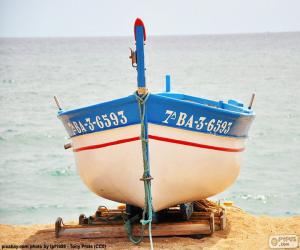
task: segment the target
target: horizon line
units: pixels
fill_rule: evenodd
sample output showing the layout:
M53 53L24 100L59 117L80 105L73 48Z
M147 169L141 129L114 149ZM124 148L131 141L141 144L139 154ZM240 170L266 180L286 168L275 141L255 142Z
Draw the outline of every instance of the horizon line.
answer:
M264 34L270 34L291 33L299 33L300 31L296 31L292 30L294 31L269 31L249 32L243 32L223 33L211 33L191 34L166 34L168 35L161 34L147 35L148 39L150 37L177 37L181 36L185 37L194 36L212 36L233 35L243 35ZM17 38L15 39L38 38L42 38L40 39L49 38L79 38L122 38L133 37L130 35L94 35L74 36L73 35L67 36L47 36L41 35L43 36L0 36L0 39L12 39Z

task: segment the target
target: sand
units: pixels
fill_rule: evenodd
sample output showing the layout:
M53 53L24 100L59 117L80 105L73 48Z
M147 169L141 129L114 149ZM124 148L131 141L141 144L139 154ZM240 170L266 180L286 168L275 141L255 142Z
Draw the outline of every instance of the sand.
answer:
M286 217L254 216L234 207L227 208L227 226L225 230L216 232L211 236L198 239L187 237L164 237L154 238L154 245L155 249L269 249L269 236L281 234L297 234L300 238L300 216ZM55 238L53 231L42 231L46 229L53 229L53 225L30 225L26 226L14 225L0 225L0 250L6 244L13 244L17 246L26 245L33 245L34 249L45 249L44 244L51 249L89 249L88 246L96 247L102 248L105 244L107 249L149 249L149 242L147 238L139 245L135 245L129 242L127 238L93 239L73 239ZM57 244L61 244L61 248L57 248ZM82 244L88 245L85 248Z

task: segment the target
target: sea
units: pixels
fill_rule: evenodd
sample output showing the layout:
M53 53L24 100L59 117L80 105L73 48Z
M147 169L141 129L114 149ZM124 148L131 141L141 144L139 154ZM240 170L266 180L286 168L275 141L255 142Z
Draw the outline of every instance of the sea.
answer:
M82 182L77 172L72 151L63 149L64 143L68 142L68 136L62 124L57 118L57 108L53 99L54 95L58 97L63 108L70 109L126 96L136 91L136 72L129 59L130 49L135 46L133 37L79 37L77 38L0 38L0 223L27 224L54 223L57 217L62 217L66 220L76 220L80 214L92 215L99 205L115 207L117 203L96 196ZM249 134L239 177L234 184L222 193L211 199L218 201L229 200L246 211L256 215L283 216L300 215L300 32L288 33L235 34L223 35L169 36L149 36L145 46L147 87L154 93L165 91L165 74L171 74L172 91L218 100L236 99L248 104L253 92L256 96L253 105L256 117Z

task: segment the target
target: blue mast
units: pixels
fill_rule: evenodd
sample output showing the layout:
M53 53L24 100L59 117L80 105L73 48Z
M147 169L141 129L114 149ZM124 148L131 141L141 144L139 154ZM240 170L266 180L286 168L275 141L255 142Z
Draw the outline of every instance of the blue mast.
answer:
M143 162L143 166L144 170L142 178L140 180L144 182L145 201L143 211L142 217L140 221L142 225L142 233L139 238L135 238L132 233L131 218L125 222L125 226L130 240L136 244L140 243L143 238L143 234L144 228L148 223L148 229L150 244L150 249L153 250L152 233L152 228L151 230L153 211L152 201L151 182L152 178L150 172L149 152L148 137L148 124L146 103L149 96L148 91L146 87L145 76L144 51L144 42L146 39L145 27L141 19L137 18L134 25L134 31L136 43L136 51L134 52L131 50L132 67L137 67L137 81L138 89L135 94L138 104L140 113L141 125L141 135L140 135L142 146Z
M146 34L144 25L141 19L137 18L134 25L134 31L136 43L136 51L137 71L137 77L138 93L141 94L145 94L147 91L146 87L145 74L144 52L144 42L146 39Z

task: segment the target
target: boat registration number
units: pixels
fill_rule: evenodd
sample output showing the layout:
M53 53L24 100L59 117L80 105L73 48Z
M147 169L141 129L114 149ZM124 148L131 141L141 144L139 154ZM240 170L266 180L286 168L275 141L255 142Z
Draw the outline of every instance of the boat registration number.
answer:
M210 133L228 134L231 128L233 123L228 121L224 121L219 119L213 119L215 118L210 119L206 117L203 116L197 117L193 115L189 115L183 112L179 112L171 110L166 110L164 119L162 123L168 124L172 123L172 126L175 122L175 125L180 127L184 127L201 131L206 131Z
M66 124L71 130L73 133L73 135L82 134L89 132L96 131L103 129L117 126L126 124L128 121L127 117L125 116L124 111L118 111L116 112L112 112L108 114L100 114L93 117L87 117L85 118L81 121L70 121Z

